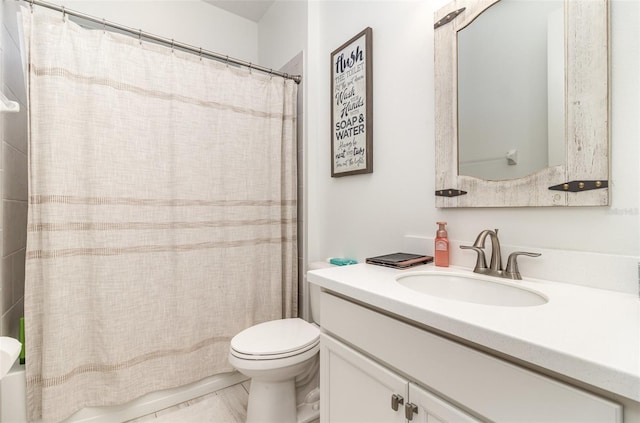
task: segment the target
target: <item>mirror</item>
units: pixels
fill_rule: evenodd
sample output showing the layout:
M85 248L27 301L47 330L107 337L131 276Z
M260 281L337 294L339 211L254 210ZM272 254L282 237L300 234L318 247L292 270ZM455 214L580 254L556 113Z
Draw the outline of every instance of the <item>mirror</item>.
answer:
M436 207L486 207L608 205L608 0L456 0L436 12L434 30L435 53L436 133Z
M460 174L488 180L514 179L527 176L552 165L564 164L564 156L556 153L564 143L564 25L563 0L533 1L502 0L484 11L474 22L458 32L458 139L459 147L458 168ZM513 19L514 16L527 16L525 20Z

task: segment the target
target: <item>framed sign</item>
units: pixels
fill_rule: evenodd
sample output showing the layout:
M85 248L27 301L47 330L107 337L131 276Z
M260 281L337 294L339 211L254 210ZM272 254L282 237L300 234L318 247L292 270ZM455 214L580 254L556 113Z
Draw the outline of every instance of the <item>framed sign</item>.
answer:
M372 64L372 29L368 27L331 53L331 151L332 163L331 176L336 177L373 172L373 129Z

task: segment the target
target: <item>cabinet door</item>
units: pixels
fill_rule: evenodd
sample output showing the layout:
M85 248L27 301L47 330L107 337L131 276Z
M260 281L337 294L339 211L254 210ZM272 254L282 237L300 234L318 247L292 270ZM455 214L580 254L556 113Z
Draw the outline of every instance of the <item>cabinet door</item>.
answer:
M322 333L321 338L321 423L346 423L405 422L404 413L404 407L408 393L408 381L350 348ZM398 403L397 410L392 409L392 395L398 395L402 397L402 404Z
M480 421L445 401L439 398L428 391L412 383L409 386L409 396L410 402L409 406L414 405L417 407L417 412L414 413L411 421L415 423L451 423L455 422L466 423L479 423Z

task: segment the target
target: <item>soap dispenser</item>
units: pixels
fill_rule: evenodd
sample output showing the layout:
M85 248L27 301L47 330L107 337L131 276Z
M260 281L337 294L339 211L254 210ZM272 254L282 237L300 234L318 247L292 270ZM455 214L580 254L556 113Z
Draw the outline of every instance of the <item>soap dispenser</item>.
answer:
M436 236L435 241L434 255L435 257L435 265L441 267L449 267L449 242L447 232L445 228L446 222L436 222L439 226Z

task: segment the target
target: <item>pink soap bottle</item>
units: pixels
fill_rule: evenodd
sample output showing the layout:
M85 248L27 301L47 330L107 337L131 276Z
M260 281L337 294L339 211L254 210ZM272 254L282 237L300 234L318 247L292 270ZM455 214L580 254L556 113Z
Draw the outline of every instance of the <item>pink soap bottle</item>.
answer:
M439 226L436 236L435 241L434 255L435 257L435 265L442 267L449 267L449 242L447 232L445 228L446 222L436 222Z

